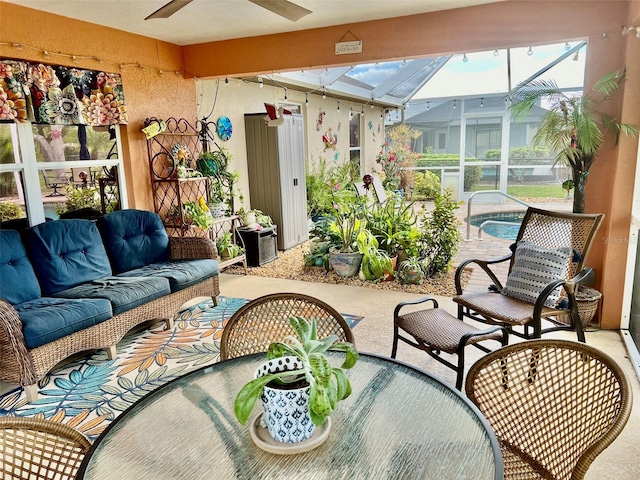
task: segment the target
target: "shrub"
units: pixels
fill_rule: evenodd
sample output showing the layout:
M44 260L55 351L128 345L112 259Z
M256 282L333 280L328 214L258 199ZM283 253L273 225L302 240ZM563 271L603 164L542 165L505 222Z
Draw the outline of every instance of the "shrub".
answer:
M67 199L65 203L57 205L55 210L58 215L70 211L72 211L84 208L92 208L97 210L101 210L101 205L99 191L98 187L89 187L77 186L73 184L65 185L65 190Z
M0 202L0 221L6 221L20 218L24 217L24 212L20 206L12 202Z
M437 194L435 198L435 208L432 212L425 211L421 214L420 223L423 237L420 255L423 260L423 269L427 276L445 272L451 267L452 260L458 252L460 242L462 238L459 230L460 222L457 218L455 212L459 208L460 202L452 200L452 191L447 189L443 194Z
M421 199L429 199L427 200L435 199L436 195L440 193L441 187L440 177L431 171L426 171L423 173L417 172L415 176L414 194L418 196Z
M468 191L472 191L475 186L479 184L483 176L482 167L478 166L473 166L467 165L464 169L464 190L468 192Z

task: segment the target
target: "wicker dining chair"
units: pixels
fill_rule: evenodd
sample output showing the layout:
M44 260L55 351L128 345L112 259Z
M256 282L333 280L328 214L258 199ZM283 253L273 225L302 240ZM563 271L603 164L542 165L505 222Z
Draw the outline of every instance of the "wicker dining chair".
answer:
M29 417L0 417L0 478L9 480L16 479L28 479L33 480L48 479L71 480L75 478L77 470L91 445L89 441L83 434L69 426L48 420Z
M525 214L511 253L503 257L491 260L472 259L462 262L456 270L455 279L457 294L452 300L458 304L458 318L462 320L465 316L477 321L507 326L511 334L527 339L540 338L543 333L561 330L575 330L579 341L585 342L583 327L579 316L575 295L580 286L594 277L593 268L583 268L583 264L604 215L600 214L580 214L550 211L529 207ZM477 264L488 276L488 292L463 293L462 276L471 263ZM506 261L510 262L505 287L497 277L492 266ZM551 326L543 328L542 320L551 321Z
M505 479L582 479L593 460L621 433L629 417L632 406L632 391L629 381L619 365L606 354L588 345L574 341L545 339L538 339L510 345L490 353L474 363L467 376L465 388L468 397L482 412L490 423L499 441L504 461Z
M296 335L287 320L292 316L301 316L307 319L316 318L319 339L332 334L337 335L340 341L355 343L352 332L346 321L340 313L332 307L319 299L307 295L294 293L277 293L263 296L252 300L243 306L229 319L224 328L220 344L220 359L224 360L254 353L265 352L273 341L283 341L287 335Z

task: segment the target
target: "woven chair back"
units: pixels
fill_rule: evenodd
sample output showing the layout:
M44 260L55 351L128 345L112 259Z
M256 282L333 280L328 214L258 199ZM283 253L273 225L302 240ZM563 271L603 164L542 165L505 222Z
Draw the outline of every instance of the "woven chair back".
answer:
M36 480L53 478L62 480L75 479L77 470L91 445L88 439L78 431L66 425L43 419L19 417L0 417L0 477L4 479L25 479Z
M569 262L567 267L566 278L570 278L582 270L584 260L588 253L595 235L603 219L604 214L577 214L573 213L548 211L530 207L524 216L516 241L525 240L546 248L571 247L574 251L574 262ZM509 273L513 266L514 256L510 262Z
M266 352L270 344L275 341L283 341L287 336L295 334L288 321L290 316L300 316L309 320L315 317L317 325L318 339L334 334L342 341L354 343L352 331L341 314L324 302L316 298L302 294L290 293L278 293L260 297L249 302L239 309L228 321L224 328L221 340L220 357L223 360L260 352Z
M505 478L539 478L530 474L535 472L543 479L582 479L594 459L619 435L631 414L632 394L628 379L618 364L604 353L583 343L561 340L544 340L527 341L502 348L487 355L476 362L469 371L465 386L468 396L486 416L501 444L505 466Z

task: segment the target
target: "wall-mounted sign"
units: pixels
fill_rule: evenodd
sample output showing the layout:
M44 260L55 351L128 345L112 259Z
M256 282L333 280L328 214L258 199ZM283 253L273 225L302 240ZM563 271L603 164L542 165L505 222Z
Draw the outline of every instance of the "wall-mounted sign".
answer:
M362 48L363 48L361 39L356 41L337 42L335 45L335 55L354 54L358 53L362 53Z

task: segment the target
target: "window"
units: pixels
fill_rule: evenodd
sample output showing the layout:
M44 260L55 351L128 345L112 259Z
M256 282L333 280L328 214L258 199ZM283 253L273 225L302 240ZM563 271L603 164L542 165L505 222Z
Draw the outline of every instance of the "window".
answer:
M361 115L358 113L352 113L349 124L350 138L350 161L353 177L357 178L361 176Z
M30 225L39 224L47 218L57 218L62 211L85 207L92 207L102 211L110 211L124 204L124 181L119 154L119 127L115 125L110 126L56 125L12 122L0 124L0 220L27 217Z

